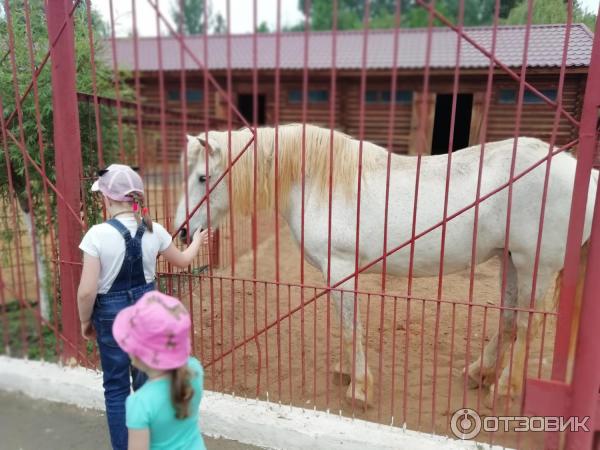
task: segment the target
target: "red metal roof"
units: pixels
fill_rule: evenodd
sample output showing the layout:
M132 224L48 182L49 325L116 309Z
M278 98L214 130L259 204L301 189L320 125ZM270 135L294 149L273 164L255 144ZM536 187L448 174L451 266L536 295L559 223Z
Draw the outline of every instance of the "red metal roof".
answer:
M527 63L528 67L561 67L566 24L536 25L531 27ZM428 29L402 29L399 33L398 60L397 67L404 69L419 69L424 67L428 37ZM497 31L496 56L499 61L510 67L522 66L525 26L500 26ZM373 30L368 33L367 69L387 69L393 67L394 30ZM432 31L430 68L453 68L456 63L456 40L458 35L449 28L436 27ZM363 30L337 32L337 52L336 65L338 69L360 69L362 65ZM589 65L593 38L592 34L584 24L573 24L570 35L567 60L567 67L585 67ZM308 39L308 68L313 69L326 69L331 67L333 32L310 32ZM301 33L281 33L280 69L303 69L305 36ZM253 35L231 35L231 69L252 69ZM257 68L262 69L274 69L276 64L276 34L257 34ZM208 67L212 70L227 69L227 37L223 35L209 35L208 40ZM158 57L158 40L154 37L139 39L139 69L145 71L155 71L159 70ZM180 70L180 43L175 37L161 37L163 70ZM489 58L464 39L461 45L460 65L464 68L483 68L489 66ZM119 38L116 45L118 65L125 69L134 69L133 38ZM493 27L465 27L464 32L487 51L491 51ZM203 36L189 36L184 39L186 44L199 60L203 61ZM186 53L185 69L199 69L198 64ZM111 52L111 45L106 45L106 51Z

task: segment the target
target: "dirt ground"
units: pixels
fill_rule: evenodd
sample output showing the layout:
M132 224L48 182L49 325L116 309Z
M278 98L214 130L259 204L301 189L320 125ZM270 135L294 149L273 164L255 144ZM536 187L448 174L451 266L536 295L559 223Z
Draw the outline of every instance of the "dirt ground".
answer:
M250 251L235 261L235 265L216 270L208 277L191 277L184 275L170 278L168 288L190 302L196 329L195 352L206 364L207 388L311 409L326 410L348 416L449 436L449 418L455 410L464 407L474 408L482 415L519 415L522 397L518 396L510 403L498 401L493 412L482 403L488 390L468 390L461 372L466 364L476 359L499 325L499 260L491 260L476 268L472 305L468 306L470 271L444 276L441 301L437 303L438 277L414 279L411 301L406 299L407 279L390 277L386 281L386 295L381 295L381 275L361 275L359 281L359 302L368 362L375 381L374 406L366 409L344 397L347 387L332 375L333 364L344 358L340 338L340 317L324 296L312 301L324 285L321 274L306 262L302 278L300 252L285 224L280 227L279 274L280 284L276 285L275 242L274 228L264 216L260 225L260 242L255 253ZM547 376L550 370L555 321L549 314L543 330L543 342L539 337L533 340L529 352L528 376ZM531 449L538 448L538 437L512 433L497 433L493 436L480 435L478 440ZM344 301L351 301L351 295L346 292Z
M332 376L333 364L344 360L340 334L340 318L325 295L313 300L325 285L321 273L302 260L300 251L285 224L280 225L278 267L276 263L276 244L274 218L268 212L255 218L259 234L252 240L252 220L236 218L233 235L231 226L222 226L220 241L220 266L207 275L177 273L162 277L160 286L188 302L195 324L194 352L206 364L206 389L333 412L348 416L445 435L450 434L449 418L458 408L471 407L483 415L519 415L522 400L519 395L509 404L500 401L492 411L483 404L487 390L467 390L462 373L465 366L477 358L499 325L499 260L492 260L476 267L471 304L469 304L469 271L444 276L440 296L438 278L413 279L411 296L408 300L406 278L388 277L383 295L381 275L360 275L359 280L359 313L362 320L366 357L375 381L372 407L366 409L345 397L347 387ZM547 378L551 367L555 324L554 316L547 315L540 335L532 340L529 353L528 376ZM177 201L176 190L158 190L149 182L153 210L166 225L169 208L173 209ZM537 449L540 436L499 433L492 436L480 435L479 440L530 449ZM193 267L200 267L207 263L207 252L205 248ZM159 272L170 270L159 259ZM352 296L346 292L343 301L351 301Z

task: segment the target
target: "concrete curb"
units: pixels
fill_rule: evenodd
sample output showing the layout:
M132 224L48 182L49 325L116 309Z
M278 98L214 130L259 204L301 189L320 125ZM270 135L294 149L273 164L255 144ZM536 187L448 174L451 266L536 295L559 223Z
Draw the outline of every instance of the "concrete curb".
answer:
M497 449L501 447L456 440L355 419L344 418L331 414L255 400L247 400L224 394L206 391L201 406L201 429L207 436L220 437L267 448L292 450L309 448L322 449L362 450L366 448L374 448L388 450L430 450L437 449L454 450ZM79 367L67 368L55 364L11 358L0 356L0 390L21 392L31 397L75 405L79 407L104 410L101 373Z

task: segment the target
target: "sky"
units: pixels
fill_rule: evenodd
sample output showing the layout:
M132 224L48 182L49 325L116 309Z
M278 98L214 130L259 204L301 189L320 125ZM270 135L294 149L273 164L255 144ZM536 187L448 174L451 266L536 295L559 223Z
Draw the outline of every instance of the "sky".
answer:
M599 4L599 0L581 0L581 3L584 8L591 12L598 12Z
M247 33L253 31L253 8L254 0L229 0L231 15L231 33ZM150 3L157 0L135 0L138 26L138 31L141 36L153 36L157 34L156 19L156 13ZM128 35L132 27L131 0L113 0L113 10L116 26L117 35ZM277 0L256 0L257 6L257 24L266 21L270 29L274 30L276 26L277 14ZM281 26L292 25L303 19L303 15L297 10L298 0L281 0ZM110 23L110 0L97 0L92 3L108 23ZM213 18L218 12L226 19L227 0L210 0ZM178 4L178 0L158 0L161 13L170 20L172 5ZM161 32L166 32L166 26L161 22Z
M132 28L131 1L135 1L137 13L138 33L142 36L153 36L157 34L156 19L155 11L149 2L158 2L161 13L169 20L172 6L178 3L178 0L113 0L113 11L116 27L117 36L128 35ZM229 0L231 12L231 33L247 33L253 31L253 8L254 0ZM277 0L256 0L257 6L257 23L266 22L271 30L275 30L277 14ZM291 25L303 20L303 16L298 9L298 0L281 0L281 26ZM93 4L96 9L100 11L105 20L110 24L110 0L96 0ZM226 18L227 0L209 0L213 16L220 12ZM590 11L598 11L600 0L579 0L583 7ZM162 34L167 32L165 25L161 23Z

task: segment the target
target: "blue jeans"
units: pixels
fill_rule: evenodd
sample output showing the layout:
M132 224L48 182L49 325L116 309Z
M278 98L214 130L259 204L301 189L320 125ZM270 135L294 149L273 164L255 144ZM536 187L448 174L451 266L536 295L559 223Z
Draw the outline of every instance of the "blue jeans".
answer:
M150 283L125 291L111 292L99 295L96 300L92 317L93 323L97 336L98 347L103 373L103 383L107 418L112 446L114 450L127 450L128 435L126 425L125 402L131 391L131 387L136 390L143 385L147 378L145 374L132 366L128 355L117 344L112 333L112 328L115 317L121 310L133 304L145 293L154 289L154 283Z

